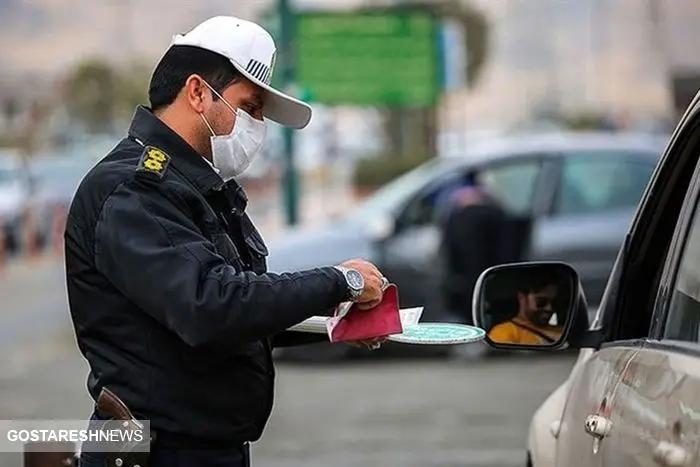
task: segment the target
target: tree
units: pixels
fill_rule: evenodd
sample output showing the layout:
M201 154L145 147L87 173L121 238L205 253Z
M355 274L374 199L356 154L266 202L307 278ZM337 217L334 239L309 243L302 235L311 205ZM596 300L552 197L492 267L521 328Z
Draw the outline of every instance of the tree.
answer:
M150 68L140 63L133 63L124 67L117 75L117 81L115 89L116 97L116 114L119 119L128 120L132 115L136 106L147 103L147 95L150 73Z
M66 107L71 117L82 124L87 131L95 133L112 131L118 106L117 100L118 96L117 88L118 78L112 67L107 63L98 59L91 59L79 64L68 77L65 87L65 93Z
M82 125L86 131L93 133L110 132L116 129L116 124L129 119L137 105L146 103L149 72L147 67L138 63L127 64L118 69L106 62L96 59L91 59L78 64L66 79L64 97L67 110L71 118Z

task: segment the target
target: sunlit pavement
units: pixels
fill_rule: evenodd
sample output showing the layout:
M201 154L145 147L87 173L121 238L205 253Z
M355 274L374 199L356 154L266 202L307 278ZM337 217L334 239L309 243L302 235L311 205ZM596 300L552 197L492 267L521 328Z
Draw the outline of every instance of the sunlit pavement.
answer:
M525 462L525 442L530 416L553 388L564 380L573 362L573 356L530 355L491 357L475 361L455 360L364 360L332 365L279 364L275 408L262 441L253 446L254 466L320 466L523 466ZM89 416L91 404L85 389L86 367L75 346L67 312L61 264L54 260L41 259L28 267L23 264L11 266L0 279L0 418L80 418ZM0 466L20 466L19 456L0 456Z

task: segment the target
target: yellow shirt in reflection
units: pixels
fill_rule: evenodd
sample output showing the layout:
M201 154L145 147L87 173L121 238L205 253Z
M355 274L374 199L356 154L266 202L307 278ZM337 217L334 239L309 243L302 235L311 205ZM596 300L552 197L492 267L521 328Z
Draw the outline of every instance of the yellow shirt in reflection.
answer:
M497 343L519 344L530 345L549 345L559 340L562 334L562 328L559 326L548 326L544 328L538 327L531 323L524 323L516 317L512 320L506 321L495 326L489 331L488 335L491 340Z

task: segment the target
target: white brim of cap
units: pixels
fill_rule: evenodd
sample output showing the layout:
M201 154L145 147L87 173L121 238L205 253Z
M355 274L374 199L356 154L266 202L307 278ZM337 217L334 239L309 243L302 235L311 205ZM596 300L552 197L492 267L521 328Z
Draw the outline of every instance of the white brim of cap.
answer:
M267 91L263 114L265 117L282 125L296 129L301 129L307 126L312 116L312 110L310 106L304 102L285 94L256 78L249 73L239 64L232 60L230 61L238 71L250 81Z

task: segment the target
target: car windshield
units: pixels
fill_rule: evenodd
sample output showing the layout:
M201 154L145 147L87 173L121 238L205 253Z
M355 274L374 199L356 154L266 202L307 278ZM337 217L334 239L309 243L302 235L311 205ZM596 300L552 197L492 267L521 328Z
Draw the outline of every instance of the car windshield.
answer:
M361 218L369 216L372 217L392 212L395 210L418 189L442 174L446 173L459 164L459 160L443 159L434 159L425 163L394 180L380 189L361 205L355 215Z

